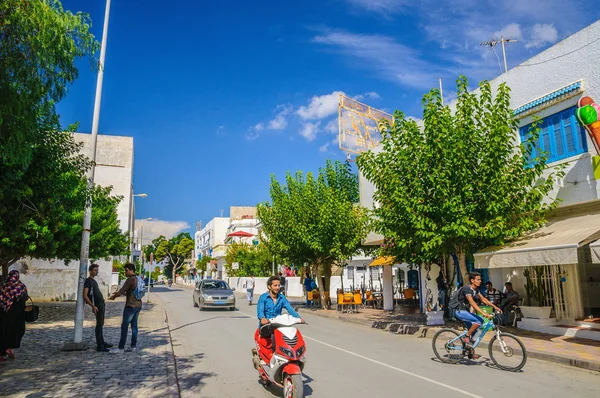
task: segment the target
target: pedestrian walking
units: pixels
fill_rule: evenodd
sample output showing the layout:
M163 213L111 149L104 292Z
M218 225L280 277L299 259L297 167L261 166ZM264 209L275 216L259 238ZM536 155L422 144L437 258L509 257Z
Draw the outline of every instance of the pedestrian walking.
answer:
M280 272L279 271L278 276L280 280L280 293L284 295L285 297L286 293L286 279L282 272Z
M20 348L21 340L25 333L25 312L26 302L29 297L25 284L20 281L19 271L13 270L9 272L4 285L0 287L0 362L5 361L7 356L12 359L15 359L14 349Z
M123 317L121 327L121 337L117 348L112 349L110 353L119 353L124 351L129 352L135 351L137 343L138 331L138 319L142 306L141 296L143 296L141 290L143 286L143 280L136 275L135 270L135 265L131 263L127 263L124 267L127 278L121 289L117 291L110 296L109 300L113 300L117 297L122 296L126 296L126 301L123 313ZM131 325L132 334L130 347L126 350L125 349L129 325Z
M253 294L255 286L255 282L254 275L250 275L250 280L247 280L246 284L246 288L248 301L248 305L252 306Z
M109 352L109 349L113 347L113 345L105 342L103 335L103 327L105 319L105 302L101 291L95 278L98 274L99 270L98 264L91 264L89 267L89 277L85 280L83 297L85 302L91 307L94 314L95 314L96 320L95 334L98 352Z
M309 294L313 289L313 280L310 275L311 274L307 272L305 278L303 282L304 290L305 288L306 300L306 304L308 308L311 304L311 303L309 299Z

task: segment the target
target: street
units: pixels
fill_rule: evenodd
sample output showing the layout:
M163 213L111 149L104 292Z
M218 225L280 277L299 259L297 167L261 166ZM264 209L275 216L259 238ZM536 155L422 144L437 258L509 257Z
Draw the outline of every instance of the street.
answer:
M469 365L447 365L435 361L430 339L394 335L315 316L302 314L309 325L301 325L300 329L307 343L307 364L305 368L305 395L312 397L388 397L404 395L432 397L509 397L532 396L557 397L573 396L582 397L597 397L600 375L571 367L530 359L521 373L504 372L486 365L487 353L480 349L482 359ZM246 301L238 298L238 311L200 311L192 305L192 289L171 288L155 288L152 294L159 297L167 312L176 360L180 390L183 397L223 398L228 397L280 397L281 391L274 388L265 389L258 382L258 375L252 365L250 352L253 347L253 336L257 323L255 306L249 307Z

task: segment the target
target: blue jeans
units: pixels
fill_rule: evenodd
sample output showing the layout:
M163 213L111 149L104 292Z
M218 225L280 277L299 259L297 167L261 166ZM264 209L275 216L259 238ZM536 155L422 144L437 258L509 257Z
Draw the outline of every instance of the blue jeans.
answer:
M471 328L471 326L472 326L474 322L480 326L485 322L481 316L473 314L468 311L462 310L460 310L455 312L455 316L458 320L462 321L466 324L467 328Z
M131 343L131 347L136 347L137 342L138 330L138 319L141 308L124 307L123 316L121 328L121 337L118 346L119 349L124 349L126 343L129 324L131 324L132 334Z
M247 289L247 298L249 303L251 303L253 299L253 295L254 289Z

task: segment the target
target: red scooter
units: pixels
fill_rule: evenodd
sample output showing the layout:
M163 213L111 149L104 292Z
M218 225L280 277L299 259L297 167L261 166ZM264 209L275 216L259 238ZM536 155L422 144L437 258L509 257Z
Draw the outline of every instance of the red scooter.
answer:
M301 319L285 314L269 320L271 326L274 330L271 341L261 337L258 328L255 334L256 349L252 350L254 367L258 370L263 385L267 386L273 383L283 388L283 398L304 398L304 390L302 373L305 363L306 346L301 334L293 325L302 323Z

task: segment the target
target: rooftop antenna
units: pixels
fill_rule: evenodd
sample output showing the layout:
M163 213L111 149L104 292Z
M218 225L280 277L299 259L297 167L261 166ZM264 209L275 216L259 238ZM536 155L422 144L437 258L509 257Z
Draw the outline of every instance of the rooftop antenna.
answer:
M501 43L504 63L504 71L506 72L508 71L507 64L505 45L505 43L516 43L517 41L518 40L510 39L505 39L502 35L499 40L494 39L490 41L482 42L479 44L482 46L487 46L491 48L492 48L498 59L500 65L500 61L498 55L495 50L495 46L499 43Z
M223 217L224 210L222 209L218 210L220 211L220 217Z

